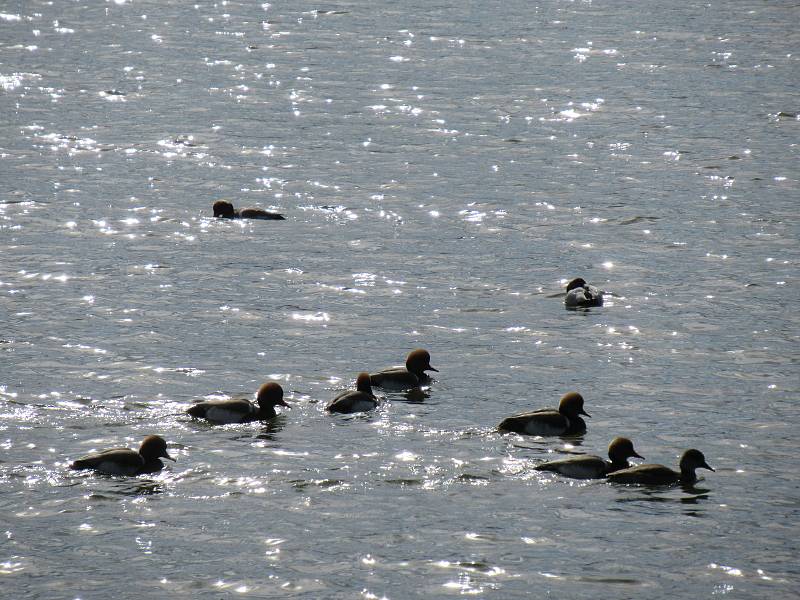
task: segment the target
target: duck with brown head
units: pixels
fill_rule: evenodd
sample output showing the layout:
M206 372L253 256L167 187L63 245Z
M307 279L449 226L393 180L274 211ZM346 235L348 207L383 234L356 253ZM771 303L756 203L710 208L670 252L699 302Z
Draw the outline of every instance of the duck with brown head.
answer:
M644 458L634 450L633 443L627 438L617 437L608 445L608 455L611 460L607 461L598 456L592 455L581 455L559 460L545 462L534 467L537 470L554 472L564 476L579 479L588 479L601 478L612 472L630 467L627 459L631 457Z
M286 220L282 214L268 211L258 208L246 208L239 210L234 209L232 203L226 200L216 200L212 206L214 217L236 219L236 218L270 220Z
M168 455L166 442L162 437L155 435L148 435L142 442L138 451L127 448L114 448L81 457L73 462L69 467L76 470L90 469L110 475L124 475L131 476L159 472L164 466L160 458L176 460Z
M549 436L560 435L574 435L584 433L587 425L580 415L591 417L584 410L584 399L578 392L569 392L562 397L559 404L558 410L550 409L541 409L511 416L506 418L499 424L498 429L505 432L514 432L529 435Z
M439 372L430 363L431 358L429 351L422 349L415 349L407 355L405 367L395 367L383 370L370 375L372 385L391 390L403 390L417 387L431 382L432 378L425 373L425 371Z
M363 372L358 375L356 382L356 391L347 391L335 397L326 407L327 412L348 414L367 411L371 410L377 407L378 401L372 392L370 377L368 373Z
M645 464L617 471L608 475L608 480L615 483L628 484L654 485L692 484L697 480L696 469L703 468L712 471L716 471L707 464L703 453L695 449L689 449L684 452L680 459L679 466L680 471L675 471L659 464Z
M262 385L258 390L255 404L246 399L213 400L197 403L187 410L187 414L193 417L206 420L215 424L244 423L271 419L277 416L275 406L291 407L283 399L283 390L277 382L269 382Z

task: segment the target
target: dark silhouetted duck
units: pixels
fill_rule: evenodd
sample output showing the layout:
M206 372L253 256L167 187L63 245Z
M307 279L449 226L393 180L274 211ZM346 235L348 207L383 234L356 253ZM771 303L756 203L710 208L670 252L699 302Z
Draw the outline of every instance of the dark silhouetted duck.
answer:
M633 444L628 438L617 437L608 445L608 455L611 460L607 461L598 456L592 455L576 456L564 459L546 462L533 467L537 470L554 472L568 477L580 479L588 479L601 478L612 472L630 467L627 459L631 457L644 458L635 451Z
M212 423L217 424L245 423L254 421L267 420L276 417L275 406L291 407L283 399L283 391L280 385L274 382L269 382L262 385L258 390L255 404L246 399L237 399L204 401L196 404L186 411L190 416L207 420Z
M235 219L236 218L251 219L274 220L286 220L282 214L268 211L258 208L246 208L239 210L235 210L231 202L224 200L216 200L213 205L213 209L214 217L227 218Z
M713 472L713 468L708 465L702 452L695 449L689 449L682 454L679 464L679 472L658 464L645 464L617 471L608 475L608 480L615 483L652 485L691 484L697 480L696 469L701 468L707 469Z
M575 278L567 284L565 301L564 301L566 308L598 307L603 305L603 294L599 289L586 283L585 279L579 278Z
M164 466L160 458L165 458L169 460L176 460L168 455L166 442L162 437L155 435L148 435L142 442L138 451L126 448L116 448L106 450L79 458L70 465L70 469L92 469L109 475L136 475L154 473L160 471Z
M433 381L424 371L431 371L438 372L438 370L430 365L430 355L428 351L423 349L415 349L409 353L406 359L405 367L398 367L386 369L370 375L372 385L388 389L408 389Z
M370 377L368 373L363 372L358 375L356 382L356 390L345 392L335 397L331 403L327 405L326 410L330 412L347 414L372 410L378 405L378 401L372 392Z
M583 410L584 398L578 392L569 392L562 397L559 404L558 410L550 409L541 409L508 417L503 420L498 427L499 430L524 434L544 436L553 435L570 435L583 433L586 429L585 421L578 415L591 416Z

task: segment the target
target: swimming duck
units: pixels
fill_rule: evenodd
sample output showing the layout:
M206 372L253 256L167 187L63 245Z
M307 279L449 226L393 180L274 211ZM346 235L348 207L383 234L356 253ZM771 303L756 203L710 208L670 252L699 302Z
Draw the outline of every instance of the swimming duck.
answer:
M176 460L168 455L166 442L162 437L155 435L148 435L142 442L138 451L126 448L115 448L84 456L76 460L69 466L72 470L93 469L99 472L112 475L136 475L154 473L160 471L164 465L160 458L165 458L169 460Z
M245 423L255 421L272 419L276 416L275 407L278 405L291 408L283 399L283 391L280 385L274 382L269 382L262 385L258 390L256 400L257 405L246 399L233 399L217 401L206 401L198 403L187 410L187 414L193 417L207 420L215 424Z
M608 475L608 480L615 483L652 485L691 484L697 480L696 469L701 468L707 469L713 472L713 468L708 465L702 452L695 449L689 449L684 452L679 463L680 473L659 464L644 464L614 472Z
M326 410L330 412L347 414L366 411L374 409L378 404L377 398L373 395L372 390L370 376L367 372L363 372L358 375L356 382L356 390L345 392L336 396L332 402L326 406Z
M407 355L405 367L397 367L386 369L370 375L372 385L389 389L405 389L417 387L422 384L428 383L433 380L424 372L429 371L439 372L438 370L430 365L430 355L428 351L423 349L415 349Z
M224 200L216 200L213 205L213 209L214 217L227 218L242 218L251 219L274 220L286 220L282 214L268 211L258 208L246 208L239 210L235 210L231 202Z
M503 420L498 427L499 430L530 435L569 435L583 433L586 429L586 423L579 415L591 416L583 410L584 400L578 392L569 392L562 397L559 404L558 410L550 409L541 409L508 417Z
M598 456L590 455L575 456L569 458L542 463L533 468L537 470L554 472L568 477L580 479L588 479L601 478L612 472L629 468L628 457L644 458L635 451L633 444L628 438L617 437L608 445L608 455L611 460L607 461Z
M603 294L599 289L586 283L584 279L580 278L575 278L567 284L565 302L566 308L595 307L603 306Z

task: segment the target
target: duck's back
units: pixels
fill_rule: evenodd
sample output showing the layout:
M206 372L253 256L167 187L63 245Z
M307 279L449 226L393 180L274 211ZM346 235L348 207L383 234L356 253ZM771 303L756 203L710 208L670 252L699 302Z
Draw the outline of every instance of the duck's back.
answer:
M594 287L588 286L575 288L569 291L565 298L565 306L569 308L580 307L598 307L603 305L603 296L601 291Z
M241 423L254 419L257 413L257 409L252 403L247 400L242 399L238 400L213 401L200 402L188 409L187 413L191 416L207 420L214 423L219 424Z
M374 409L377 405L377 399L368 393L356 390L345 392L337 396L325 409L330 412L346 414L366 411Z
M285 217L279 213L271 212L258 208L245 208L238 211L239 218L269 220L285 220Z
M115 448L82 457L73 462L71 466L72 469L93 469L97 471L112 475L135 475L141 472L145 465L145 461L139 453L133 450L126 448Z
M587 455L583 456L577 456L564 459L546 462L534 467L537 470L553 472L569 477L579 479L591 479L604 477L607 473L610 467L610 463L598 456L592 455Z
M420 386L420 380L418 376L404 367L397 367L383 370L370 375L370 379L371 385L386 388L390 388L405 389Z
M507 431L531 435L558 435L564 433L569 426L569 420L563 415L557 411L553 410L538 410L508 417L501 422L498 428L503 431Z
M613 482L627 484L646 484L655 485L672 484L678 482L680 478L680 474L662 465L654 464L645 464L629 468L623 469L613 472L608 475L608 480Z

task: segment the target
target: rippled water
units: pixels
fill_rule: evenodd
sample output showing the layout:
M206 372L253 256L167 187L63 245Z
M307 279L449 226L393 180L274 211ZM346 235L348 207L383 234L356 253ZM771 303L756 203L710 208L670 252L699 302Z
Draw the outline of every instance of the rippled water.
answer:
M800 591L797 563L800 501L796 461L798 209L798 8L793 2L713 2L700 6L556 1L485 3L393 2L278 3L80 2L5 3L0 10L0 447L0 586L14 598L203 597L409 598L475 595L492 598L793 597ZM539 461L573 452L601 453L616 435L628 435L648 461L675 465L683 448L700 447L715 470L691 488L646 489L571 481L532 470ZM429 348L439 380L421 395L389 394L374 415L331 417L324 404L352 384L356 373L400 363L408 349ZM155 477L113 478L67 471L69 461L95 448L137 444L149 432L165 436L179 461ZM293 407L271 423L214 427L188 420L182 411L204 397L249 394L270 378L281 382ZM584 394L592 418L585 436L563 440L501 435L493 429L503 416L553 404L572 388ZM567 279L580 275L612 293L601 310L566 312L560 294ZM217 221L209 217L211 202L220 197L282 211L286 222Z

